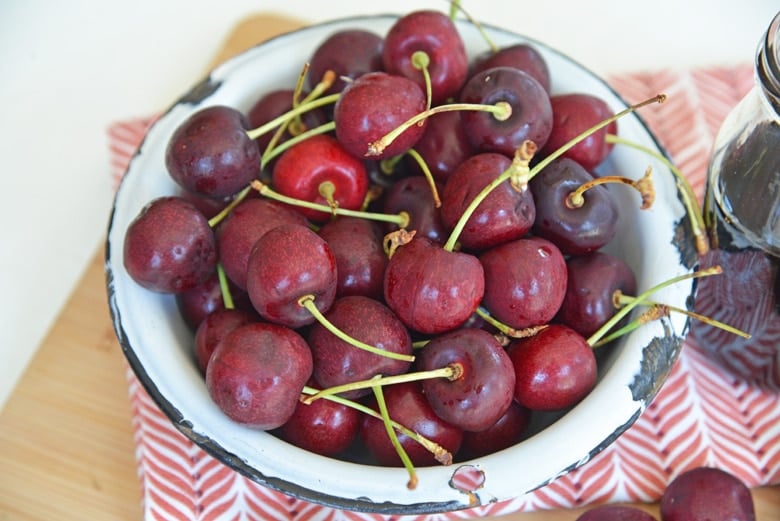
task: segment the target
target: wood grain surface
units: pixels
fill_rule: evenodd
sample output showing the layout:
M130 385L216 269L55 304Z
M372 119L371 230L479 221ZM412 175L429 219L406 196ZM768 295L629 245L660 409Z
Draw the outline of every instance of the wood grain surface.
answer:
M101 248L95 256L0 414L0 521L35 520L142 520L140 482L136 470L130 407L123 355L114 335L107 305ZM267 14L259 14L243 21L216 50L213 64L219 62L270 36L296 28L301 22ZM754 489L758 521L780 520L780 486ZM514 514L501 519L516 521L574 521L583 510ZM658 516L657 505L639 505L645 510Z

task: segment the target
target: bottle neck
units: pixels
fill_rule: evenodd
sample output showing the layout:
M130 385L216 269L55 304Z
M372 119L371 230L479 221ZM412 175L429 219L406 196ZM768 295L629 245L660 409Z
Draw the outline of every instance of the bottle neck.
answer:
M776 112L780 115L780 13L778 13L770 24L764 37L759 46L756 58L756 64L757 78L766 96Z

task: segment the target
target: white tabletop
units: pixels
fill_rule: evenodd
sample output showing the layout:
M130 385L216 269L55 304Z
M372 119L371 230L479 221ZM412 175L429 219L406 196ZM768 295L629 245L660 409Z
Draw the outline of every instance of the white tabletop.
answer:
M199 78L220 44L242 17L265 10L314 22L342 16L380 11L400 13L424 7L447 9L444 0L382 2L291 0L285 2L180 0L90 1L3 0L0 4L0 166L4 196L0 209L3 236L0 263L0 408L105 235L112 195L106 129L110 122L153 113L164 108ZM552 45L601 74L734 63L751 61L759 38L780 6L780 0L652 0L545 0L528 3L514 0L462 0L472 16L484 22L506 27Z

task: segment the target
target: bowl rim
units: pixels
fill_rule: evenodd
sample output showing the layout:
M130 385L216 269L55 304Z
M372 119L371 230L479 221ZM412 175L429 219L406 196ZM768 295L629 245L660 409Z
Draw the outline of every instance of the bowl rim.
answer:
M113 244L112 239L119 195L128 181L128 175L123 175L110 213L105 250L105 269L109 306L115 332L129 365L144 389L154 402L181 433L211 456L259 484L294 497L326 506L358 512L389 514L429 514L460 510L476 506L463 494L450 500L417 501L406 503L391 501L379 501L365 497L343 497L301 485L291 480L266 474L250 464L211 437L200 434L175 404L168 399L149 375L130 340L123 324L122 313L118 306L115 284L116 270L121 268L121 244ZM559 477L581 466L608 446L632 425L655 396L679 354L688 326L688 318L676 327L664 320L663 327L666 334L662 337L653 337L646 347L655 349L644 382L636 382L638 391L632 390L636 404L635 411L584 455L533 486L516 492L518 496L549 484ZM288 31L258 43L215 67L199 82L172 103L153 124L152 129L180 104L199 103L218 90L221 85L219 78L220 71L229 70L259 48L314 29L336 28L372 20L380 20L388 23L402 15L384 13L339 18ZM575 60L542 42L504 28L483 24L485 30L519 42L526 42L577 67L605 88L624 105L629 105L605 80ZM689 270L695 265L694 255L685 251L685 246L694 243L687 222L688 210L684 210L678 222L678 233L682 233L675 245L679 253L680 265ZM669 155L640 114L635 112L631 115L659 152L669 159ZM131 159L125 174L131 174L137 159L143 152L148 133ZM689 303L696 289L693 281L683 289ZM495 460L502 453L497 453L479 461ZM458 20L459 28L472 26L469 22ZM470 465L474 462L462 462L452 467ZM479 497L479 503L490 501Z

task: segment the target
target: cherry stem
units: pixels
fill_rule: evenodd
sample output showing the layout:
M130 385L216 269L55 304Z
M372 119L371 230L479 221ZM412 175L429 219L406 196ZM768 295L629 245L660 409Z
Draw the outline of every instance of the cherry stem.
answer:
M321 183L318 187L318 193L325 199L329 206L334 212L338 207L338 203L335 198L336 186L332 181L328 180Z
M450 19L454 21L459 10L471 24L475 26L482 37L493 53L498 52L499 48L488 35L481 23L468 13L462 6L460 1L456 0L451 0L450 5Z
M432 87L429 69L430 63L430 58L428 54L423 51L415 51L411 57L411 63L414 68L421 71L424 80L426 95L426 110L431 109L432 99Z
M380 138L380 139L369 144L366 156L373 156L380 155L384 150L388 146L406 130L416 124L420 123L429 117L439 113L451 111L477 111L488 112L492 114L497 121L504 121L511 117L512 111L511 105L508 102L500 101L495 104L450 103L433 107L419 113L402 123L394 129Z
M709 252L710 246L703 215L698 199L692 187L684 174L664 155L654 150L637 143L633 142L612 134L607 134L605 139L607 143L618 144L625 145L645 153L663 163L672 173L675 177L677 186L688 212L691 226L695 241L695 247L700 256Z
M417 371L387 376L380 376L365 380L360 380L327 388L322 390L315 394L310 396L303 400L304 403L309 404L317 399L332 395L350 391L370 388L379 385L389 385L423 380L437 378L446 378L451 381L456 380L462 376L463 372L463 368L460 364L455 363L436 369L424 371Z
M657 304L651 305L649 309L644 312L636 319L615 331L603 337L598 341L594 343L592 347L596 348L609 343L614 340L629 333L650 322L669 315L670 307Z
M277 157L290 148L299 143L313 136L327 133L335 129L335 122L331 121L300 133L271 148L271 142L261 158L261 169L265 167L270 161Z
M431 171L424 158L414 149L411 149L406 152L413 158L420 168L430 187L435 207L437 208L441 207L441 201L436 184L435 179Z
M588 190L596 186L611 183L622 184L627 185L635 189L640 193L642 202L640 209L647 209L653 204L655 197L655 193L652 181L652 170L649 166L641 179L636 180L623 176L618 175L597 177L581 185L567 196L565 200L565 204L567 208L572 209L580 208L584 205L585 201L583 194Z
M682 314L707 324L747 339L751 338L750 334L739 329L707 316L685 309L674 306L645 299L642 305L659 306L664 307L670 311ZM613 296L613 302L617 308L634 301L637 297L624 294L618 289Z
M466 208L451 232L443 248L447 251L453 251L457 243L459 237L468 220L476 209L493 190L507 180L527 179L529 172L529 164L532 157L536 150L534 143L530 141L526 141L518 149L509 168L503 172L481 190L470 203ZM527 187L527 180L523 182ZM515 186L514 180L512 185Z
M479 306L475 312L486 322L498 330L499 332L508 337L515 338L527 338L533 336L550 325L545 324L519 329L514 328L496 319L486 310Z
M251 186L247 186L240 191L231 201L214 216L208 220L208 225L212 228L216 227L238 204L244 200L251 190Z
M650 295L660 290L672 285L686 280L721 274L722 270L720 266L714 266L709 268L681 275L660 283L639 294L634 301L630 302L620 309L594 333L587 339L587 344L593 347L603 337L621 320L638 305L648 299Z
M403 210L397 214L388 214L358 211L341 208L336 208L286 196L280 193L275 191L266 184L259 180L253 180L250 186L264 196L282 203L290 205L336 215L348 216L391 223L403 228L409 226L409 214Z
M341 340L357 348L388 358L410 362L415 360L414 356L384 350L365 343L350 336L329 321L315 305L315 296L310 294L302 297L298 300L298 304L308 310L322 326Z
M247 134L251 139L255 139L298 116L309 111L326 105L335 103L339 98L341 94L337 93L316 99L306 103L301 104L260 126L254 129L246 130Z
M453 459L452 454L443 447L437 443L391 419L390 420L391 425L398 431L412 439L421 445L427 450L432 453L438 462L444 465L450 465ZM329 395L322 398L354 409L362 413L380 420L382 419L381 414L367 406L362 404L337 395ZM309 396L317 394L320 390L307 386L302 389L302 394ZM299 401L306 403L303 397Z
M388 436L395 450L407 471L410 479L407 483L407 488L412 491L417 487L418 479L414 466L406 451L401 444L395 430L392 426L381 386L377 385L371 387L375 397L382 421Z
M221 264L219 262L217 265L217 273L220 289L221 294L223 301L225 309L234 309L235 307L231 292L229 288L227 277Z

